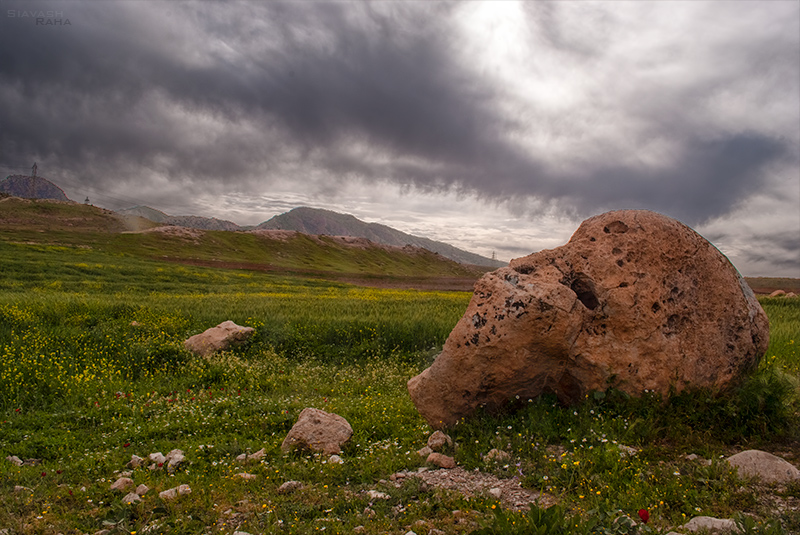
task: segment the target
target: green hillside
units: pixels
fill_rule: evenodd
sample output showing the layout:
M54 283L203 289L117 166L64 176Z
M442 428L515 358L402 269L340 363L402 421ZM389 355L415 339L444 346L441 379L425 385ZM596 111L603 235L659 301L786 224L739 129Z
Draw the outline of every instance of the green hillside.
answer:
M427 250L413 247L398 248L376 245L362 240L354 243L340 238L288 232L236 232L160 227L140 217L123 216L107 210L80 204L12 198L0 199L0 240L6 243L65 247L72 251L89 250L99 253L128 256L134 258L174 262L202 266L291 273L338 279L366 277L371 280L406 278L420 280L432 278L450 278L462 280L461 287L467 287L482 273L481 269L462 265Z

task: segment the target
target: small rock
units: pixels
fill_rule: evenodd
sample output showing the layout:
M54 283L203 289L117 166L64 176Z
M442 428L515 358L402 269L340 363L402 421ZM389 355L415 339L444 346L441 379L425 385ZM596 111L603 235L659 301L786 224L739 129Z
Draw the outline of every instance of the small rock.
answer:
M417 451L417 453L420 457L424 457L427 458L433 451L430 447L426 446Z
M238 455L235 459L237 462L242 463L246 462L248 455L245 453L241 453L243 454Z
M685 459L689 461L694 461L698 459L700 457L697 455L692 453L686 456Z
M137 495L142 496L143 496L150 490L148 486L144 484L140 484L136 489L135 491Z
M787 293L783 290L779 289L780 290L776 290L769 294L769 297L779 297L787 295L785 294Z
M409 531L404 534L406 535L418 535L413 531Z
M260 462L265 457L266 453L264 447L256 452L247 456L247 460L253 462Z
M151 453L149 456L149 460L153 463L157 465L162 465L166 462L166 458L161 452L157 452L155 453Z
M366 532L366 528L362 525L360 525L353 528L353 533L358 535Z
M328 459L328 463L333 464L343 464L343 462L342 458L338 455L333 455Z
M447 534L443 531L438 529L433 528L429 530L428 535L445 535Z
M129 468L133 468L134 469L144 465L145 461L146 460L136 455L132 455L130 461L125 465Z
M33 466L41 464L41 459L40 459L30 458L32 459L27 459L23 461L22 466Z
M376 490L368 490L367 494L371 500L378 500L376 499L384 500L388 500L392 497L390 495Z
M183 451L178 449L173 449L165 456L165 460L167 467L168 472L173 473L181 463L185 460L185 456Z
M10 456L6 457L6 460L17 466L22 466L23 462L19 457L15 456Z
M251 327L246 327L240 326L231 321L226 321L214 327L208 329L202 333L192 336L184 342L185 348L190 351L201 356L207 357L217 351L223 351L228 349L233 346L239 345L247 341L253 334L255 330Z
M257 477L257 475L248 473L238 473L234 476L246 480L255 480Z
M251 535L250 533L243 531L234 531L233 535Z
M365 516L370 519L374 518L376 516L376 512L372 509L368 507L364 509L363 514Z
M738 468L738 472L740 476L749 477L756 477L766 483L788 483L800 479L800 471L790 463L781 458L766 452L758 450L748 450L729 457L727 460L731 465Z
M179 496L191 493L191 488L187 485L184 484L177 487L163 491L159 493L159 497L163 500L173 500Z
M699 516L693 518L682 527L689 531L694 532L702 530L706 530L713 533L716 532L730 532L736 529L735 521L730 519L721 519L705 516Z
M489 451L484 457L484 461L492 461L503 462L507 461L511 458L510 454L504 451L495 448Z
M110 490L115 491L124 491L135 486L133 480L127 477L121 477L111 484Z
M288 494L294 492L303 488L303 483L299 481L287 481L282 484L276 491L280 494Z
M427 442L427 446L433 451L437 452L442 450L446 446L452 446L452 439L446 434L441 431L435 431L429 438Z
M622 457L629 456L627 457L634 456L638 453L638 449L620 444L619 443L618 448L620 451L620 456Z
M440 468L451 469L456 467L455 460L451 457L444 455L440 453L434 452L427 457L426 462L432 464L439 466Z
M502 490L499 488L491 488L488 492L490 496L498 500L502 497Z
M329 455L341 453L341 446L349 440L353 433L352 428L344 417L313 408L305 408L300 414L297 421L285 438L281 446L282 451L286 452L294 448L306 449L316 452L322 452Z
M14 490L15 493L18 493L26 490L31 491L31 489L23 486L15 485Z
M137 493L131 492L127 494L122 499L123 503L130 505L131 504L136 503L141 501L141 498Z

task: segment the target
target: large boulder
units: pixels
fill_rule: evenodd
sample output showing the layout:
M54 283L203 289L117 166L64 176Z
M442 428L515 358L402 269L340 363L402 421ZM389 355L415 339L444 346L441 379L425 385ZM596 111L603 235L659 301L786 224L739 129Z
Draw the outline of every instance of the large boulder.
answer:
M727 258L692 229L668 217L648 211L627 210L606 213L584 221L566 245L510 261L509 266L485 275L475 285L473 298L432 366L408 382L409 394L423 417L435 428L448 427L482 407L491 410L507 406L510 400L532 398L544 393L555 393L563 403L573 404L591 392L617 388L635 396L649 390L665 395L692 387L722 390L739 382L745 372L755 367L767 349L769 334L768 319L748 286Z
M202 333L192 336L184 342L185 349L202 356L209 356L217 351L226 350L233 346L238 345L248 340L254 332L254 328L240 326L231 321L226 321L216 326L208 329Z

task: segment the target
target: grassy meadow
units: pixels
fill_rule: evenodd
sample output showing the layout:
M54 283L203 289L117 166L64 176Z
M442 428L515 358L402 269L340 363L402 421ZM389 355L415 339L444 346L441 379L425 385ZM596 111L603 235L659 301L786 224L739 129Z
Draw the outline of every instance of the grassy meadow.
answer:
M412 480L398 487L386 482L394 472L424 465L417 453L431 432L408 398L405 381L428 366L468 304L470 293L378 289L267 273L182 266L94 248L0 242L0 529L8 533L227 533L430 533L634 533L622 514L638 520L637 510L648 509L651 521L639 532L662 533L700 515L739 519L745 533L800 533L800 512L783 505L800 499L800 486L766 487L739 477L721 458L752 447L786 454L796 465L800 459L797 395L800 372L800 299L761 298L772 327L771 345L759 369L738 391L720 399L705 393L684 394L666 402L658 398L628 399L615 392L593 394L579 407L563 408L552 399L521 400L522 409L506 416L488 416L456 426L450 433L458 447L450 451L460 466L518 480L524 486L552 497L557 506L524 512L507 511L488 494L468 498ZM281 442L304 407L316 407L346 417L355 432L338 465L319 455L280 452ZM248 345L205 359L192 356L183 349L183 340L227 319L256 329ZM187 458L175 473L136 467L129 477L150 488L140 503L123 504L122 494L109 490L132 456L181 449ZM186 483L192 492L173 501L160 500L158 492ZM513 454L509 461L484 462L482 457L494 447ZM263 461L242 466L234 458L265 448ZM303 482L303 491L279 495L278 486L291 479ZM8 455L40 462L18 466L5 460ZM375 489L390 495L386 500L370 498L365 491ZM710 465L685 459L691 453L711 461ZM620 446L635 448L637 453L626 456Z

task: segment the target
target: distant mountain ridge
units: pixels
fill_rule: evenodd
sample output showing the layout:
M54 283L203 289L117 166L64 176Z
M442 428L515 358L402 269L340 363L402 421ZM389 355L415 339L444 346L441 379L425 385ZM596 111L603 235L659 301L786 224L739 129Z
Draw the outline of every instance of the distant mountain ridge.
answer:
M299 207L287 212L276 216L258 225L255 229L284 230L292 230L308 234L321 234L362 237L379 244L402 247L408 245L424 248L460 263L494 267L503 267L506 263L468 252L445 243L408 234L383 224L364 222L351 215L328 210L305 207Z
M62 189L48 180L40 176L14 175L10 175L0 182L0 191L16 197L38 199L49 199L63 201L70 201Z
M204 230L215 230L232 231L245 230L244 228L230 221L198 216L171 216L160 211L146 206L137 206L117 211L118 214L143 217L152 221L168 225L179 226Z
M459 263L490 267L503 267L506 263L463 250L445 243L412 235L382 224L364 222L351 215L328 210L305 207L299 207L283 214L277 215L255 227L258 230L291 230L311 235L347 236L367 239L378 244L399 247L409 245L423 248ZM116 211L122 216L137 216L161 224L207 230L238 231L248 230L254 227L243 227L227 220L197 216L172 216L144 205ZM49 199L72 202L66 195L61 188L44 178L20 175L10 175L0 182L0 191L16 197L40 199Z

